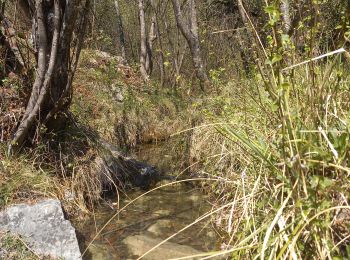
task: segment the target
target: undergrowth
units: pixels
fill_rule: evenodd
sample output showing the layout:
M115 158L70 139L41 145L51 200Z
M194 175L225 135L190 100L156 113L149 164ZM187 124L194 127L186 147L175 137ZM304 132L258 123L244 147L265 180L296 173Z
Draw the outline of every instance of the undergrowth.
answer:
M156 85L146 85L140 81L140 77L131 67L121 64L113 57L106 53L97 51L85 50L82 53L81 64L77 72L75 83L76 90L72 106L72 111L78 120L94 128L101 136L126 150L136 146L138 144L167 139L170 135L179 130L185 128L186 115L181 116L181 112L187 105L183 96L179 95L174 95L171 89L161 88Z
M224 182L212 183L203 186L214 198L219 198L218 205L229 205L216 219L217 224L223 228L228 236L225 250L217 254L229 254L234 259L240 258L283 259L342 259L350 256L350 210L348 198L350 197L349 166L350 145L349 96L348 88L349 84L348 69L338 57L325 63L318 63L310 73L309 68L298 68L292 72L279 71L280 65L274 68L277 74L267 85L259 75L252 79L232 82L226 86L228 90L235 89L232 94L225 95L209 100L202 105L206 120L193 132L192 149L194 170L205 176L221 178Z

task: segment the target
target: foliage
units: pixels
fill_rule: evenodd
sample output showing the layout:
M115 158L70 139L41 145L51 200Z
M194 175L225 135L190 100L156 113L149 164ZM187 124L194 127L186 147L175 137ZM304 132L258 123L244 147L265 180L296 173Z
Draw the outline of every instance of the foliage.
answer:
M264 8L270 17L266 27L268 47L260 51L267 53L266 62L258 68L259 73L253 78L230 83L225 94L206 103L204 111L207 119L206 124L215 124L215 129L198 129L193 142L193 149L202 165L204 174L226 179L225 183L215 184L208 187L213 195L221 197L222 204L233 203L232 208L220 215L221 223L228 235L229 248L217 254L228 253L235 259L249 256L251 258L333 259L349 257L349 223L350 210L347 199L350 193L348 177L350 172L349 164L350 146L349 111L350 107L348 85L348 68L341 57L334 56L325 61L313 62L291 69L286 69L297 55L297 51L292 42L280 28L282 19L277 4ZM304 30L311 42L316 40L317 28L309 27ZM311 49L309 53L316 53Z

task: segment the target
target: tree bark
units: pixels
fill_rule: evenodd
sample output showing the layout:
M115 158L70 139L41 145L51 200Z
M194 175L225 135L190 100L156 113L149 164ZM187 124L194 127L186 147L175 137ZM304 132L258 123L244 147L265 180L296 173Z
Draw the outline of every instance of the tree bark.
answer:
M146 30L145 17L144 4L144 0L139 0L139 9L140 29L140 71L144 81L146 82L149 81L149 76L147 72L146 66L147 54L147 39Z
M147 40L146 39L147 45L146 66L145 65L146 69L148 75L151 75L153 70L153 43L156 39L157 38L156 31L156 19L155 15L153 15L151 21L151 23Z
M283 29L285 34L287 34L289 33L291 29L292 23L290 12L290 5L289 0L283 0L281 1L281 5L280 7L283 19Z
M118 0L116 0L114 1L115 5L117 20L117 32L119 36L119 42L121 51L121 55L124 60L127 61L126 56L125 40L124 31L123 25L122 18L120 11L119 3Z
M154 14L155 20L155 32L156 38L158 42L159 50L159 56L158 60L160 73L160 84L163 88L164 84L165 73L164 56L164 52L162 39L160 31L159 20L158 18L159 14L162 11L158 11L161 9L162 4L161 2L158 6L155 2L155 0L151 0L151 5L153 9L155 16Z
M181 32L185 38L189 46L191 52L192 58L196 73L197 77L200 82L202 90L204 90L204 86L209 84L210 81L204 66L201 55L200 43L198 33L198 26L196 9L195 0L189 0L190 8L190 22L188 25L185 21L185 18L183 17L180 5L179 0L172 0L173 7L177 24Z
M0 34L0 38L1 44L5 46L7 50L6 53L6 64L8 64L12 72L13 71L18 72L20 73L25 66L24 60L21 53L16 40L16 33L14 28L11 22L5 17L4 12L4 6L1 6L2 10L0 12L0 19L2 31L1 29Z

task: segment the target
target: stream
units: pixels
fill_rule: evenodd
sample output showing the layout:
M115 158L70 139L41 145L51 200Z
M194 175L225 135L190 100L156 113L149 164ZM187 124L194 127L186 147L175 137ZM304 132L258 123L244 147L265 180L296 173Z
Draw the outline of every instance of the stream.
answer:
M182 183L160 188L145 195L130 205L115 218L111 222L89 248L83 259L97 260L108 259L136 259L163 240L177 232L204 214L210 211L211 207L205 196L197 187ZM220 239L210 220L208 219L191 226L142 258L143 259L161 260L178 258L210 251L218 250L220 246ZM138 159L156 166L163 172L170 176L175 171L176 157L169 148L171 145L169 141L156 144L144 145L136 149L133 155ZM118 210L110 204L116 205L117 198L113 198L97 208L93 218L75 223L76 229L85 241L85 247L94 237L96 233ZM136 189L120 195L120 207L124 206L132 200L146 191ZM197 257L188 259L201 259Z

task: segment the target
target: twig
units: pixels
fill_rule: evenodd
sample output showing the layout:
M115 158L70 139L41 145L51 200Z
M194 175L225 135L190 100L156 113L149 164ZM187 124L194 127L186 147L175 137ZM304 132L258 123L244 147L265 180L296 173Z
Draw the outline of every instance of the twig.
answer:
M246 27L240 27L242 28L238 28L232 29L222 30L211 32L211 34L217 34L222 33L231 32L247 29L251 29Z
M337 54L345 52L347 52L344 48L340 48L340 49L324 54L319 56L302 62L282 69L282 71L284 71L295 68L296 67L307 64L311 62L316 61L323 58Z

